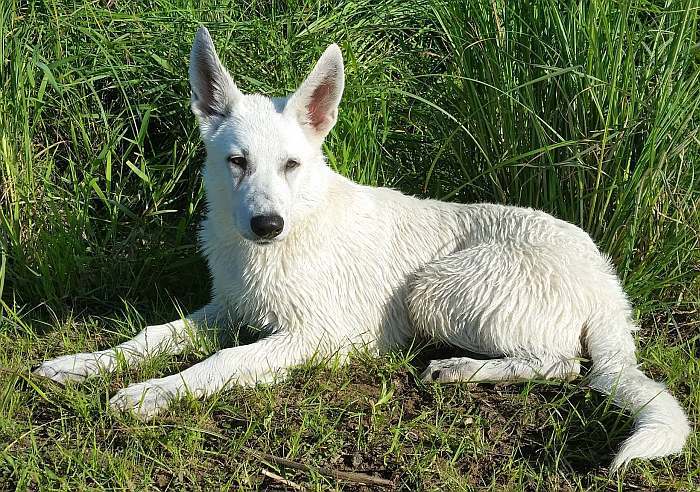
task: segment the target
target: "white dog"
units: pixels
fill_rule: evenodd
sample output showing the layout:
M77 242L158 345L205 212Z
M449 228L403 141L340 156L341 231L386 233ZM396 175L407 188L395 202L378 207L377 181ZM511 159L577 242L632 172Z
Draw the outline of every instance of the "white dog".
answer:
M585 347L592 360L591 384L635 415L635 432L623 445L613 463L614 469L637 457L658 457L680 452L691 429L683 409L662 385L649 380L636 366L630 305L608 259L600 253L588 235L577 227L536 210L488 204L464 205L412 198L390 189L360 186L330 170L322 154L322 142L335 123L344 84L343 60L338 46L331 44L295 93L285 99L243 94L220 62L207 29L198 30L189 60L192 104L207 152L204 176L209 210L200 235L213 279L212 303L185 319L145 329L133 339L109 350L61 357L44 363L36 372L59 381L78 380L116 368L118 353L131 365L157 353L177 354L190 344L192 333L225 319L269 328L269 334L253 344L224 349L179 374L132 385L118 392L111 400L112 407L144 416L154 415L185 392L203 398L232 384L249 385L279 379L291 368L316 356L347 355L358 347L380 353L407 344L416 337L437 340L494 358L486 361L463 357L431 362L422 377L425 382L500 381L572 377L579 373L578 359Z

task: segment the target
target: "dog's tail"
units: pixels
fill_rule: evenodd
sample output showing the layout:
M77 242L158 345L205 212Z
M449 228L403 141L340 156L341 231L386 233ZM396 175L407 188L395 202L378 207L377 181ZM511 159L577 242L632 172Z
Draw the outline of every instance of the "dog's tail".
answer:
M585 339L592 362L591 381L594 388L613 397L615 403L633 414L635 423L633 433L622 445L611 465L613 471L626 464L634 458L649 458L660 457L680 452L690 432L690 425L684 411L678 402L666 389L664 385L653 381L647 377L637 368L634 341L631 333L635 328L626 314L611 314L611 311L602 310L590 319L585 332ZM621 312L616 308L613 312Z

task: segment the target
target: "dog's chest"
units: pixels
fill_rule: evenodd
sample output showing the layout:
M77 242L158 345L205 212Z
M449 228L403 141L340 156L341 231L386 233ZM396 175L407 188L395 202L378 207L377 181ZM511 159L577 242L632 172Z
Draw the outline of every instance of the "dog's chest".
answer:
M259 249L255 252L213 247L207 248L209 264L212 275L215 301L226 306L232 315L246 324L261 327L270 324L278 324L288 330L323 332L342 338L357 338L364 342L376 339L379 331L387 326L387 322L406 324L402 287L405 283L405 272L399 272L375 256L383 248L353 247L354 252L368 251L367 257L352 257L346 248L325 246L320 249L310 247L295 251L271 248Z
M213 294L215 302L226 307L232 317L243 322L260 328L276 321L287 303L285 298L290 289L283 269L273 261L267 261L243 251L228 247L213 247L208 252L208 260L213 279Z

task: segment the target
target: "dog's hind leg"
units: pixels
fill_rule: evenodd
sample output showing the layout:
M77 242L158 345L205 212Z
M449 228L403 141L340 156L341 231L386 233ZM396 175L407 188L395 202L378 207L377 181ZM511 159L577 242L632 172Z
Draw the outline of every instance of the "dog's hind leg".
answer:
M538 358L533 356L528 358L510 357L500 359L480 360L466 357L462 357L431 361L426 370L422 374L420 379L424 382L439 382L443 383L462 382L482 382L523 381L534 379L573 379L579 374L580 366L578 360L558 360L551 358Z
M507 381L540 378L567 378L579 372L577 358L580 354L580 336L587 315L581 308L585 305L575 276L568 271L569 266L558 258L559 251L547 246L483 243L433 261L417 273L410 287L407 302L413 326L419 334L479 354L484 354L492 360L461 358L432 362L423 375L423 380L445 382L468 381Z
M112 372L116 369L118 359L121 355L128 365L134 365L147 358L162 354L174 355L183 351L200 334L212 323L216 322L220 311L216 305L208 305L185 318L161 325L148 326L132 339L117 346L109 349L95 352L66 355L44 362L33 372L37 375L47 377L61 383L68 381L81 381L102 372L107 373Z

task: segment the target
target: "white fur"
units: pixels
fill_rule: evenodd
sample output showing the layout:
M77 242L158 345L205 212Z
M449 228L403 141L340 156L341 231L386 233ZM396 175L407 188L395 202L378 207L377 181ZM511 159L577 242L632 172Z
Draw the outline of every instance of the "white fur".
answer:
M147 328L134 339L108 351L64 357L44 363L37 372L63 382L115 369L115 355L121 351L130 364L157 353L177 353L187 345L187 326L200 330L209 321L225 318L270 329L270 335L253 344L225 349L179 374L130 386L113 396L112 406L144 416L154 415L185 391L202 398L233 384L250 385L282 378L289 368L317 356L345 355L358 347L379 353L405 345L416 337L438 340L499 359L486 361L463 358L432 362L422 377L429 382L519 380L540 377L569 377L579 373L578 358L586 348L593 360L592 384L602 392L612 394L616 403L635 414L636 428L613 462L614 469L637 457L659 457L680 451L691 429L682 408L663 386L648 379L636 367L630 305L610 264L583 230L538 210L487 204L461 205L409 197L390 189L359 186L327 168L320 143L334 124L343 87L342 57L337 46L330 46L297 92L285 100L241 93L220 63L208 33L201 28L192 49L190 76L193 92L193 109L198 118L207 153L204 175L209 211L200 233L213 279L212 304L183 321ZM266 244L258 243L249 223L252 216L275 213L285 219L282 233ZM245 171L227 161L230 155L246 155L248 166ZM302 164L295 169L284 168L290 158Z

